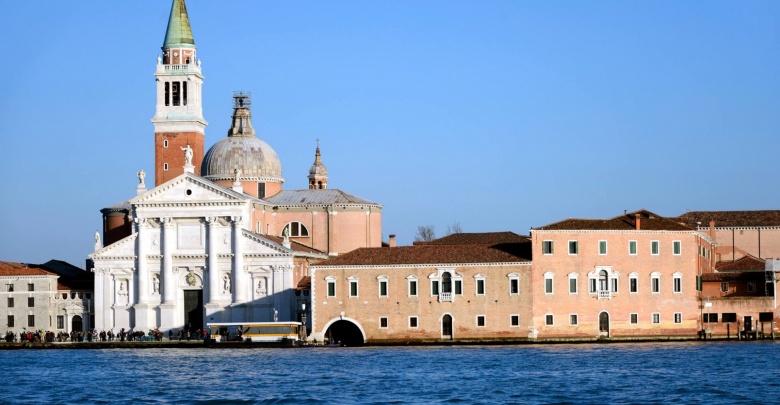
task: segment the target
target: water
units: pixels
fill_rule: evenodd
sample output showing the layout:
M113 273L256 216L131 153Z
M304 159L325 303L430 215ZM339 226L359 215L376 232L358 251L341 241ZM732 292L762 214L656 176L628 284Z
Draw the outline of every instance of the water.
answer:
M25 404L77 403L134 404L162 403L173 404L342 404L453 403L476 404L511 403L568 403L572 404L637 403L775 403L780 401L780 343L764 342L627 344L354 348L244 349L172 349L36 350L1 351L0 359L4 387L0 392L0 403Z

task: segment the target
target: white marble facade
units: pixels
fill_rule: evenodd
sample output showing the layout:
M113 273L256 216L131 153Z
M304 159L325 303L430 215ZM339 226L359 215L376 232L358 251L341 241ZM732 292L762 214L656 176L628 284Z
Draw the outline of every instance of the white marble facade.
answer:
M157 328L164 332L185 327L205 326L209 322L273 321L275 313L279 321L294 320L295 306L292 251L244 228L250 221L252 197L220 186L191 173L185 173L128 201L134 225L133 234L104 248L97 249L90 257L94 261L95 283L95 328L99 330L147 330ZM202 291L203 319L185 324L185 291Z

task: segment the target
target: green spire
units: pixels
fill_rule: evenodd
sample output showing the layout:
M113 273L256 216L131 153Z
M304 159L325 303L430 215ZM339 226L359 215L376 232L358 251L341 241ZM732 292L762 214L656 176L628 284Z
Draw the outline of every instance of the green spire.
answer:
M193 37L189 19L184 0L174 0L172 6L165 38L164 42L163 49L176 48L195 48L195 43Z

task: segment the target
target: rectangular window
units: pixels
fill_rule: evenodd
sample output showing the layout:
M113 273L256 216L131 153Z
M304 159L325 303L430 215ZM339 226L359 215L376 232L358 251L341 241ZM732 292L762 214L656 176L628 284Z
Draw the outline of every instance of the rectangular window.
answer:
M28 307L32 307L31 308L35 306L34 303L34 297L28 297Z
M552 314L549 314L545 316L545 324L548 326L553 326L554 322L554 318Z
M717 323L718 321L718 314L716 313L707 313L703 314L703 322L706 323Z
M410 280L409 283L409 296L417 296L417 280Z
M617 293L618 291L618 279L616 278L612 278L611 281L611 292L613 293Z
M519 294L519 280L517 279L510 279L510 294Z
M384 297L388 296L387 295L387 281L380 281L379 284L379 296Z
M28 286L28 291L34 291L34 285L33 283L29 283Z
M572 277L570 278L569 279L569 293L572 294L577 294L577 278L573 277Z
M589 278L589 293L594 294L596 293L597 289L597 280L594 278Z
M412 328L417 328L418 326L418 318L415 316L411 316L413 317L409 317L409 327Z
M651 241L651 255L658 255L659 253L659 241Z
M674 277L673 281L674 285L673 284L674 289L674 293L681 293L681 278L679 277Z
M721 282L720 287L720 291L725 293L729 291L729 283L727 282Z
M606 255L607 253L607 242L606 240L602 240L600 241L599 242L599 255Z
M27 327L34 327L35 325L35 316L33 315L28 315L28 323Z
M681 241L673 241L673 255L681 255Z
M483 315L478 315L476 318L477 327L485 327L485 316Z
M357 297L358 295L358 282L356 281L350 281L350 296L353 297Z
M485 293L485 280L481 279L477 279L476 282L476 294L479 295L484 295Z
M172 102L173 106L179 106L180 104L180 82L172 82L172 87L171 85L172 91Z
M630 293L637 293L638 291L638 280L636 277L632 277L629 279L630 287Z
M682 323L682 314L680 313L674 313L674 323L678 324Z
M164 102L165 106L169 106L170 104L170 82L165 82L164 85L165 100Z
M182 82L182 105L187 105L187 96L188 84L185 80L185 82Z
M262 199L266 197L266 190L265 183L258 183L257 187L258 191L258 198Z
M546 240L542 242L542 248L543 254L548 255L552 255L553 253L553 241L550 240Z
M545 294L552 294L553 292L553 279L549 278L546 278L545 281Z
M12 297L8 297L7 300L7 304L8 308L13 308L14 306L14 298Z
M57 329L64 329L64 316L62 315L57 315Z
M630 323L633 324L638 324L638 314L636 313L631 313L630 316Z
M431 285L431 294L434 295L438 295L439 293L439 281L435 280L432 280Z
M12 315L8 315L7 318L7 326L10 327L14 327L14 316Z
M454 294L458 295L462 295L462 280L454 280Z
M736 313L723 313L721 323L737 322L737 317ZM712 315L710 316L715 315L715 319L717 322L717 314L709 314Z
M637 253L637 241L635 240L630 240L629 243L629 255L636 255Z
M13 292L14 290L14 285L12 284L8 284L7 283L6 288L8 292Z
M747 291L750 292L755 292L756 290L756 286L755 282L748 282L747 285Z
M335 282L331 281L330 280L327 284L327 296L330 297L335 297L336 293L336 288Z
M657 277L653 277L651 280L651 292L654 293L659 293L660 291L660 278Z
M578 315L576 314L571 314L570 317L570 325L577 325L578 323Z
M576 241L568 241L568 250L570 255L577 255L578 253L578 242Z
M510 315L510 326L513 327L518 327L519 325L519 315Z
M388 328L388 318L386 317L381 317L380 320L380 328Z
M652 323L655 324L659 324L660 322L660 314L658 313L653 313L652 316Z

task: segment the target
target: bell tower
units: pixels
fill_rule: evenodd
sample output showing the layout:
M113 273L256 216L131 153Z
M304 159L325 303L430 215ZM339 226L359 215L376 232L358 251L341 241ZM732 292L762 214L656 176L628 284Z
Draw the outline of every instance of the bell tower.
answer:
M151 119L155 129L155 187L183 173L185 164L185 150L190 149L187 153L196 174L200 175L200 169L204 154L204 134L207 124L202 115L202 84L204 78L201 71L201 62L196 55L196 48L184 0L173 0L170 16L162 50L162 56L158 56L155 75L157 92L155 116Z
M315 160L309 171L309 189L327 189L327 181L328 177L326 168L322 162L320 150L319 145L319 140L317 140L317 147L315 153Z

